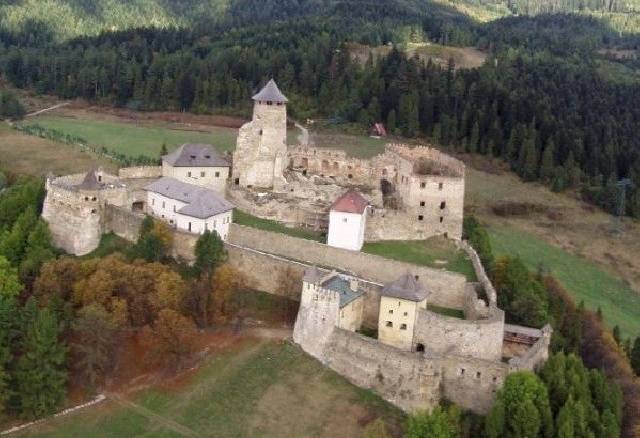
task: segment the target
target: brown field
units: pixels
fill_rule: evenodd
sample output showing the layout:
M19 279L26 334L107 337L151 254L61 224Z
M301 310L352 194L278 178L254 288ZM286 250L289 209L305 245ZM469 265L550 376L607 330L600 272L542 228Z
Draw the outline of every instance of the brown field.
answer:
M532 234L555 246L593 261L604 267L611 273L627 281L635 291L640 291L640 261L637 256L640 251L640 225L628 218L623 221L621 234L614 234L613 217L590 205L580 201L573 194L558 194L537 183L524 183L505 168L503 164L490 162L482 157L476 157L472 160L467 157L462 157L467 163L466 210L473 212L490 225L497 227L511 226ZM523 202L543 207L540 211L524 216L501 217L495 214L492 207L501 202Z
M0 124L0 167L10 172L41 176L45 175L49 172L56 174L76 173L100 166L108 170L114 171L117 167L114 163L107 159L91 155L75 149L71 146L32 136L26 135L14 130L7 125Z
M417 55L422 62L427 62L429 59L436 64L446 66L450 58L453 58L456 68L475 68L481 66L486 59L487 55L486 53L471 47L463 47L465 48L445 46L433 43L411 43L402 49L410 56ZM386 55L392 50L392 46L385 45L385 46L372 47L353 43L349 45L348 49L352 55L352 59L362 64L366 62L371 55L376 60Z

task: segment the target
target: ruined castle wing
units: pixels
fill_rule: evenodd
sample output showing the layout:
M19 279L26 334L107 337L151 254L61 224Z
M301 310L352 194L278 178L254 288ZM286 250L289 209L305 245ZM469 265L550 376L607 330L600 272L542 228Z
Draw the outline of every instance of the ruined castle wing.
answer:
M230 167L229 161L220 154L212 145L206 144L200 144L188 143L182 145L173 152L162 157L163 160L168 164L175 167Z
M252 99L255 101L265 102L286 103L289 101L280 90L273 79L271 79L260 92L253 96Z

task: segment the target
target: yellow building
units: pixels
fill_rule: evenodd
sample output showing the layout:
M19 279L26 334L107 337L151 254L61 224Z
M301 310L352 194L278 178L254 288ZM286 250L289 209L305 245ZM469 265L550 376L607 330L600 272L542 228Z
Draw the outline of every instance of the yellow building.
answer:
M410 273L406 273L398 279L384 287L381 294L380 309L378 327L378 341L406 351L412 350L414 335L414 330L419 309L427 309L427 291Z

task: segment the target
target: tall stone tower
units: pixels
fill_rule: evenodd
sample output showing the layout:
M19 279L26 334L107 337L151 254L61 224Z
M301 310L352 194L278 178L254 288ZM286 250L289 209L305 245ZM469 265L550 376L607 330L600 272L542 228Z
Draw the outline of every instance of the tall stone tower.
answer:
M287 117L286 105L288 100L281 92L274 81L270 80L264 88L252 98L255 102L252 121L247 123L240 128L237 140L237 145L233 157L233 167L232 176L234 184L244 187L271 188L285 182L283 172L286 166L287 147L286 143Z

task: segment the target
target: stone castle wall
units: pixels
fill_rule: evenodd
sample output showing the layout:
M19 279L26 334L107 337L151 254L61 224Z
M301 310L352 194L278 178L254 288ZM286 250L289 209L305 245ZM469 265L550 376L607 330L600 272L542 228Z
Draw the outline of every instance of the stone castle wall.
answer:
M430 302L442 306L463 309L467 298L465 289L466 279L463 275L459 274L387 259L379 256L332 247L316 242L275 233L268 232L231 223L228 239L229 243L265 252L279 255L287 258L322 267L334 268L348 274L382 284L396 280L403 273L410 272L418 278L431 293Z
M497 308L493 308L489 319L471 320L445 316L426 310L419 309L414 334L414 344L420 343L426 346L429 350L443 355L448 354L478 358L493 361L501 361L504 333L504 312Z
M320 360L336 372L344 376L355 385L373 390L383 398L406 411L429 410L438 405L440 401L440 390L441 378L437 368L432 361L419 354L401 351L359 334L341 329L335 327L321 356Z
M118 170L118 174L119 178L127 179L144 178L158 178L162 177L162 166L140 166L134 167L122 168Z

